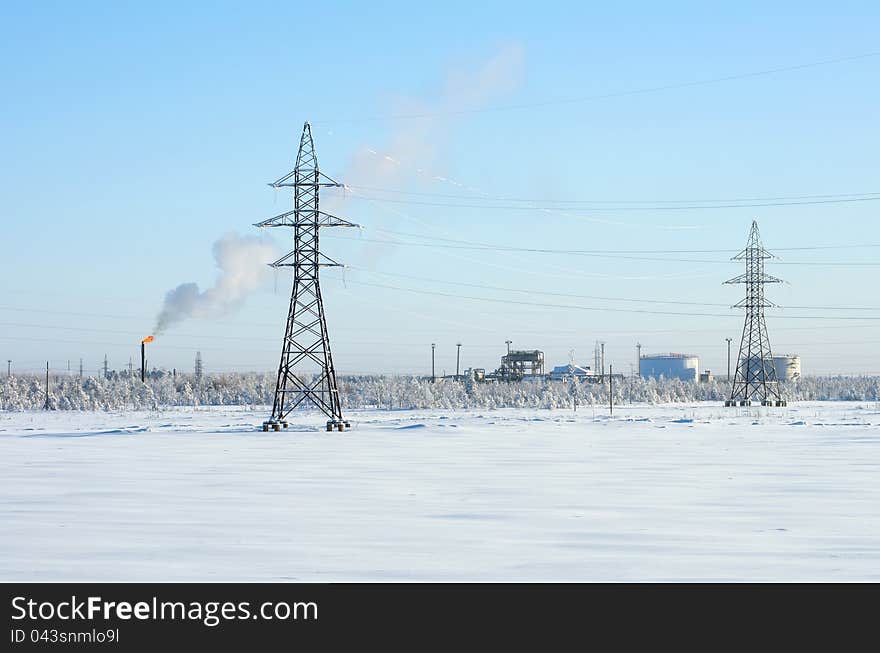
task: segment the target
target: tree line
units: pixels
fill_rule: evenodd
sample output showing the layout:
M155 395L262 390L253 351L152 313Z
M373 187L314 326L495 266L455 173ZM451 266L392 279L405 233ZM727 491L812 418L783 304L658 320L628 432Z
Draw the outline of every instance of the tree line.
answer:
M235 373L210 375L198 378L190 374L173 374L153 371L145 382L124 374L83 378L62 376L51 378L47 397L44 377L40 375L18 375L0 379L0 410L11 411L34 410L155 410L163 407L213 405L262 406L272 403L275 386L275 373ZM518 408L550 409L609 405L609 384L578 381L527 381L515 383L485 383L445 380L432 383L429 377L403 376L344 376L339 378L340 397L344 408L421 409ZM722 380L699 383L670 379L645 379L629 377L614 379L614 404L646 403L650 404L710 401L722 402L729 394L729 384ZM827 377L806 377L782 384L783 394L790 401L820 400L831 401L880 401L880 376L831 376Z

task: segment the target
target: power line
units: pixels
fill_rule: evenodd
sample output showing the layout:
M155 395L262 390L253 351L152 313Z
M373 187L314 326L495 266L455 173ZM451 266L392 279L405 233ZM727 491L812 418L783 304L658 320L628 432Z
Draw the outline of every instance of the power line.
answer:
M562 207L568 212L581 212L585 211L596 212L702 210L724 209L811 205L831 204L876 201L880 200L880 196L864 196L858 197L831 199L795 200L787 201L716 204L692 204L673 206L654 205L650 206L616 206L592 207L570 206ZM481 209L516 211L558 211L560 207L551 206L529 205L518 206L512 205L433 202L417 200L382 198L370 197L359 193L352 198L408 205L417 205L452 208Z
M115 319L150 319L145 317L134 315L123 315L118 313L110 314L105 314L68 311L63 311L47 309L14 307L10 306L0 306L0 310L14 311L19 312L29 312L64 315L88 317L92 318L97 317Z
M124 343L117 343L102 341L89 341L53 338L38 338L18 336L5 336L0 336L0 340L8 340L55 343L85 345L92 345L131 349L137 347L130 342ZM182 346L162 345L162 349L171 349L176 350L191 351L197 347L193 346L189 347ZM246 351L249 353L277 353L277 350L237 350L237 354ZM229 352L228 346L227 348L214 348L215 351ZM56 329L64 329L67 327L45 327Z
M631 298L616 296L611 297L560 292L556 291L516 288L474 283L453 281L446 279L437 279L397 273L384 272L352 266L347 267L365 273L424 282L436 283L481 289L520 293L531 295L545 295L605 301L612 301L636 303L665 304L731 308L729 304L659 299ZM781 306L778 308L805 310L829 310L880 311L880 306Z
M112 347L131 347L130 343L125 344L50 338L41 338L10 336L2 336L0 340L19 340L23 341L91 345L106 345ZM424 347L424 342L402 342L398 340L390 341L354 341L342 339L337 341L339 345L348 346L360 346L404 347L415 348ZM276 354L277 350L252 350L235 350L235 353L264 354ZM196 346L188 347L180 346L162 345L162 349L169 349L191 351L198 348ZM488 348L497 347L497 343L474 343L468 347ZM199 350L229 352L229 348L210 348L198 347ZM43 326L48 329L65 329L61 326ZM269 342L269 339L263 338L258 342ZM71 372L66 368L57 368L61 370Z
M730 306L727 304L677 300L639 298L616 296L604 296L543 290L538 290L461 282L396 273L383 272L352 266L348 267L365 273L430 283L434 283L486 290L517 293L531 295L544 295L582 299L643 304L666 305L700 306L721 308ZM789 310L876 311L880 311L879 306L799 305L789 305L778 308ZM254 337L213 335L188 333L173 333L174 337L231 340L242 340L253 341ZM0 309L24 312L31 312L66 315L78 315L94 317L95 314L4 306ZM134 331L128 331L64 326L59 328L69 331L121 334L134 334ZM23 328L43 328L47 325L15 322L4 322L0 325ZM616 309L596 307L596 310L606 310L612 311ZM250 323L248 324L267 327L272 325Z
M592 307L576 305L566 305L537 302L527 302L500 298L480 297L456 294L397 286L358 281L346 280L346 283L389 289L420 294L446 297L456 299L463 299L477 301L532 306L536 307L605 312L621 312L660 315L668 315L696 317L731 317L730 314L684 312L660 311L641 309L631 309L600 307ZM776 316L781 319L811 319L822 320L826 319L841 320L880 320L880 316L861 316L857 317L835 316ZM338 277L336 281L342 281Z
M513 252L522 253L564 255L572 255L599 258L641 261L652 261L709 264L729 264L729 260L656 257L641 256L613 253L604 253L598 250L579 250L506 246L483 243L463 244L444 243L402 241L374 238L335 236L336 239L381 244L386 244L413 247L424 247L428 248L479 251ZM774 264L781 265L830 266L854 267L867 266L880 266L880 261L786 261L776 260ZM413 237L430 240L449 241L453 240L423 235ZM392 233L387 230L377 230ZM655 253L660 250L650 250ZM729 253L734 250L724 250Z
M403 114L381 117L366 117L342 119L321 120L318 124L332 124L432 118L445 116L519 110L579 103L666 91L671 90L708 85L769 75L840 63L878 56L880 52L870 52L862 54L767 69L698 80L668 84L580 97L489 107L478 107L412 114Z
M488 249L492 249L530 252L586 255L599 254L669 254L692 253L712 253L735 254L739 250L727 249L625 249L619 250L609 249L593 250L546 248L531 248L501 245L486 243L476 243L472 241L378 228L374 228L373 231L408 237L419 238L444 242L457 243ZM796 251L871 248L880 247L880 243L859 243L855 244L825 245L789 247L775 247L774 251ZM368 241L372 242L396 242L394 241Z
M0 311L24 312L31 313L37 313L86 317L93 318L97 317L109 319L128 320L151 320L154 316L141 315L135 314L104 314L89 312L83 312L67 311L37 308L6 306L0 306ZM251 322L235 322L231 325L238 326L265 327L277 327L278 324ZM203 334L183 334L174 332L174 336L204 337ZM123 333L121 330L117 333Z
M472 288L510 292L532 295L544 295L606 301L616 301L640 303L689 305L700 306L729 307L729 304L714 304L673 300L663 300L641 299L587 295L544 290L538 290L497 286L428 278L417 276L367 270L359 267L352 267L352 269L372 274L425 282L446 284Z
M61 326L55 326L43 324L36 324L5 322L0 322L0 326L8 326L24 328L46 328L61 329L71 331L133 335L136 333L132 330L102 329L78 327L74 327L65 325ZM177 333L176 336L181 337L186 337L216 339L254 341L254 337L210 335L200 334Z
M596 251L559 250L543 248L508 248L501 246L457 240L455 239L416 235L415 237L431 240L438 240L444 242L463 243L459 246L444 246L448 249L492 249L496 251L525 251L535 253L578 253L578 255L588 255L605 258L632 258L632 260L640 260L634 258ZM809 263L803 262L785 262L786 265L820 265L869 266L880 265L874 262L858 262L848 261L844 263L820 262ZM409 220L421 223L421 222L387 205L387 202L395 200L382 200L358 194L359 198L373 203L386 205L388 209ZM665 257L661 259L655 259L645 258L641 260L656 260L695 263L726 263L726 261L710 261L695 259L672 259ZM361 237L361 241L424 247L431 246L423 243L401 243L393 241L384 241L377 239L365 239ZM554 209L542 208L538 210L549 213L558 213L562 216L586 219L592 219L585 216L576 216ZM388 233L396 233L388 230L379 230ZM872 199L880 200L880 196Z
M482 244L488 248L496 247L521 251L539 251L551 253L590 254L666 254L689 253L711 253L734 254L740 251L735 249L618 249L584 250L539 248L522 248L518 247L488 244ZM820 245L785 247L774 247L774 251L796 251L871 248L880 247L880 243L852 243L854 244ZM464 244L473 244L473 241L464 240L377 228L371 230L389 234Z
M794 200L852 198L880 196L880 192L870 192L798 195L715 199L688 199L666 200L660 199L642 200L624 199L618 200L525 198L489 195L478 191L479 195L471 195L409 191L401 189L392 189L354 184L346 184L344 188L353 190L357 189L405 195L446 198L452 199L518 202L534 204L662 204L724 203L763 202Z
M119 335L126 335L130 332L115 330L83 328L73 328L63 325L4 323L0 323L0 326L10 326L56 330L107 333ZM186 334L191 337L210 340L245 340L251 342L275 342L277 339L246 337ZM424 343L408 343L397 341L388 342L370 341L354 341L342 339L343 344L363 346L380 345L423 346ZM77 342L51 339L26 338L30 340L53 342ZM193 347L173 346L163 344L161 348L183 349L189 351ZM0 340L9 339L26 339L13 336L1 336ZM120 343L118 346L131 346L130 342L124 345Z
M71 344L80 345L93 345L125 349L131 348L131 343L109 343L105 341L89 341L53 338L41 338L10 336L1 336L0 340ZM650 334L706 333L707 329L676 329L641 329L637 331L616 331L615 336L622 337ZM424 342L403 343L399 341L389 342L359 342L343 340L339 345L352 346L396 346L417 348L425 346ZM534 331L518 330L519 333L549 336L574 335L582 335L583 329L569 331L552 331L540 330ZM877 341L869 340L865 341L849 341L837 343L833 342L818 341L811 343L800 342L786 344L791 347L803 347L811 345L838 344L842 345L859 344L871 344ZM807 327L778 327L776 331L798 331L828 328L838 329L840 326L820 325ZM278 352L270 350L237 350L238 353L271 355ZM473 343L472 348L493 349L498 347L497 343ZM880 324L848 324L848 328L867 328L876 329ZM197 347L190 347L163 345L163 349L191 351ZM229 353L229 348L211 348L199 347L203 350ZM23 361L20 365L20 369L25 369L32 363L37 366L39 361ZM450 341L454 340L453 335L449 335ZM63 329L65 327L46 327ZM566 305L564 308L575 308ZM55 371L63 371L60 367ZM491 301L505 301L503 300L487 300ZM486 301L483 297L479 301Z

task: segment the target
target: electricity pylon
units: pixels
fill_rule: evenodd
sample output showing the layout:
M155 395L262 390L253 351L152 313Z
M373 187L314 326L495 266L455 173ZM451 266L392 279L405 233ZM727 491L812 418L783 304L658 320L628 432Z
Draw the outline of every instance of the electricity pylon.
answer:
M319 251L319 232L321 227L341 226L348 227L359 226L319 210L319 188L324 187L343 187L340 183L319 172L310 125L305 122L294 170L269 185L276 189L289 187L294 189L294 209L256 224L260 227L291 227L294 233L294 250L270 265L275 268L292 266L294 274L293 286L277 379L272 415L263 425L263 431L288 427L287 416L304 402L311 402L328 417L327 430L331 432L335 426L340 432L351 425L343 418L319 280L320 267L342 267ZM313 375L303 367L316 367L320 370Z
M776 306L764 298L764 285L768 283L781 283L782 280L764 272L764 261L774 257L762 245L756 220L753 220L746 248L730 260L745 260L745 273L725 282L727 284L746 284L746 297L733 307L745 309L745 318L739 355L729 400L725 402L725 406L748 406L757 397L764 406L782 406L787 405L781 394L774 364L765 321L764 308Z

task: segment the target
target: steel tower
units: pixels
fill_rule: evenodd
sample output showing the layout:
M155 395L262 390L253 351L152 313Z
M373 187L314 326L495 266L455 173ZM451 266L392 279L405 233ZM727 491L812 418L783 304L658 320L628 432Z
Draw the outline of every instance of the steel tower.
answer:
M315 405L328 417L327 432L336 427L340 432L351 425L343 418L320 286L319 271L321 267L342 267L319 251L319 232L321 227L354 227L359 226L319 210L319 188L324 187L343 187L340 183L319 172L310 125L305 122L294 170L271 184L273 188L293 188L294 209L256 224L260 227L288 227L293 229L294 250L270 265L275 268L292 266L294 274L293 286L277 379L272 415L263 425L263 431L286 429L288 414L306 401Z
M745 308L745 318L738 360L731 389L730 399L725 402L725 406L750 406L753 399L760 399L763 406L782 406L787 405L781 394L774 364L765 321L764 308L776 306L764 298L764 285L768 283L781 283L782 280L764 272L764 261L774 257L762 245L756 219L753 220L746 248L730 260L745 260L745 273L725 282L727 284L746 284L746 297L733 307Z

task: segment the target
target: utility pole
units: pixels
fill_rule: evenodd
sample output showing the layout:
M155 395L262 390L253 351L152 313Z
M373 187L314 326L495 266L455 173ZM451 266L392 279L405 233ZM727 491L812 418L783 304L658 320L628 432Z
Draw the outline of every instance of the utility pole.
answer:
M45 410L49 411L49 361L47 361L46 366L45 389Z
M774 364L765 319L764 308L776 306L764 298L764 285L768 283L781 283L782 280L764 272L764 261L774 257L762 245L756 219L753 220L745 249L730 260L745 261L745 273L725 282L727 284L746 284L746 297L734 306L745 309L745 318L740 350L729 400L725 402L725 406L750 406L753 398L759 398L763 406L785 406L786 402L781 394Z
M319 210L319 196L321 187L343 188L342 184L319 171L310 123L306 122L303 127L294 170L270 184L274 189L293 188L293 209L256 224L260 228L280 227L293 228L293 250L270 265L274 268L293 267L293 283L271 415L262 425L264 432L288 427L287 415L303 403L311 403L325 414L327 431L343 431L351 425L343 417L335 369L330 348L329 335L319 278L320 267L342 267L339 263L323 254L319 246L319 233L322 227L355 227L359 225ZM313 376L311 367L318 365L320 373Z
M638 376L641 377L641 354L642 344L638 341L636 346L637 350L637 362Z
M13 360L9 359L7 361L8 366L7 369L7 374L8 378L11 378L11 365L12 361Z
M431 343L431 366L432 372L431 376L432 380L432 383L436 383L435 368L435 353L436 343Z
M456 374L456 380L460 380L460 355L461 343L457 343L457 351Z
M729 383L732 381L730 374L731 352L731 348L730 350L732 338L730 337L725 338L727 345L727 379Z
M83 378L83 361L81 357L79 364L79 378L81 382Z
M609 365L609 408L610 414L613 414L613 365Z

